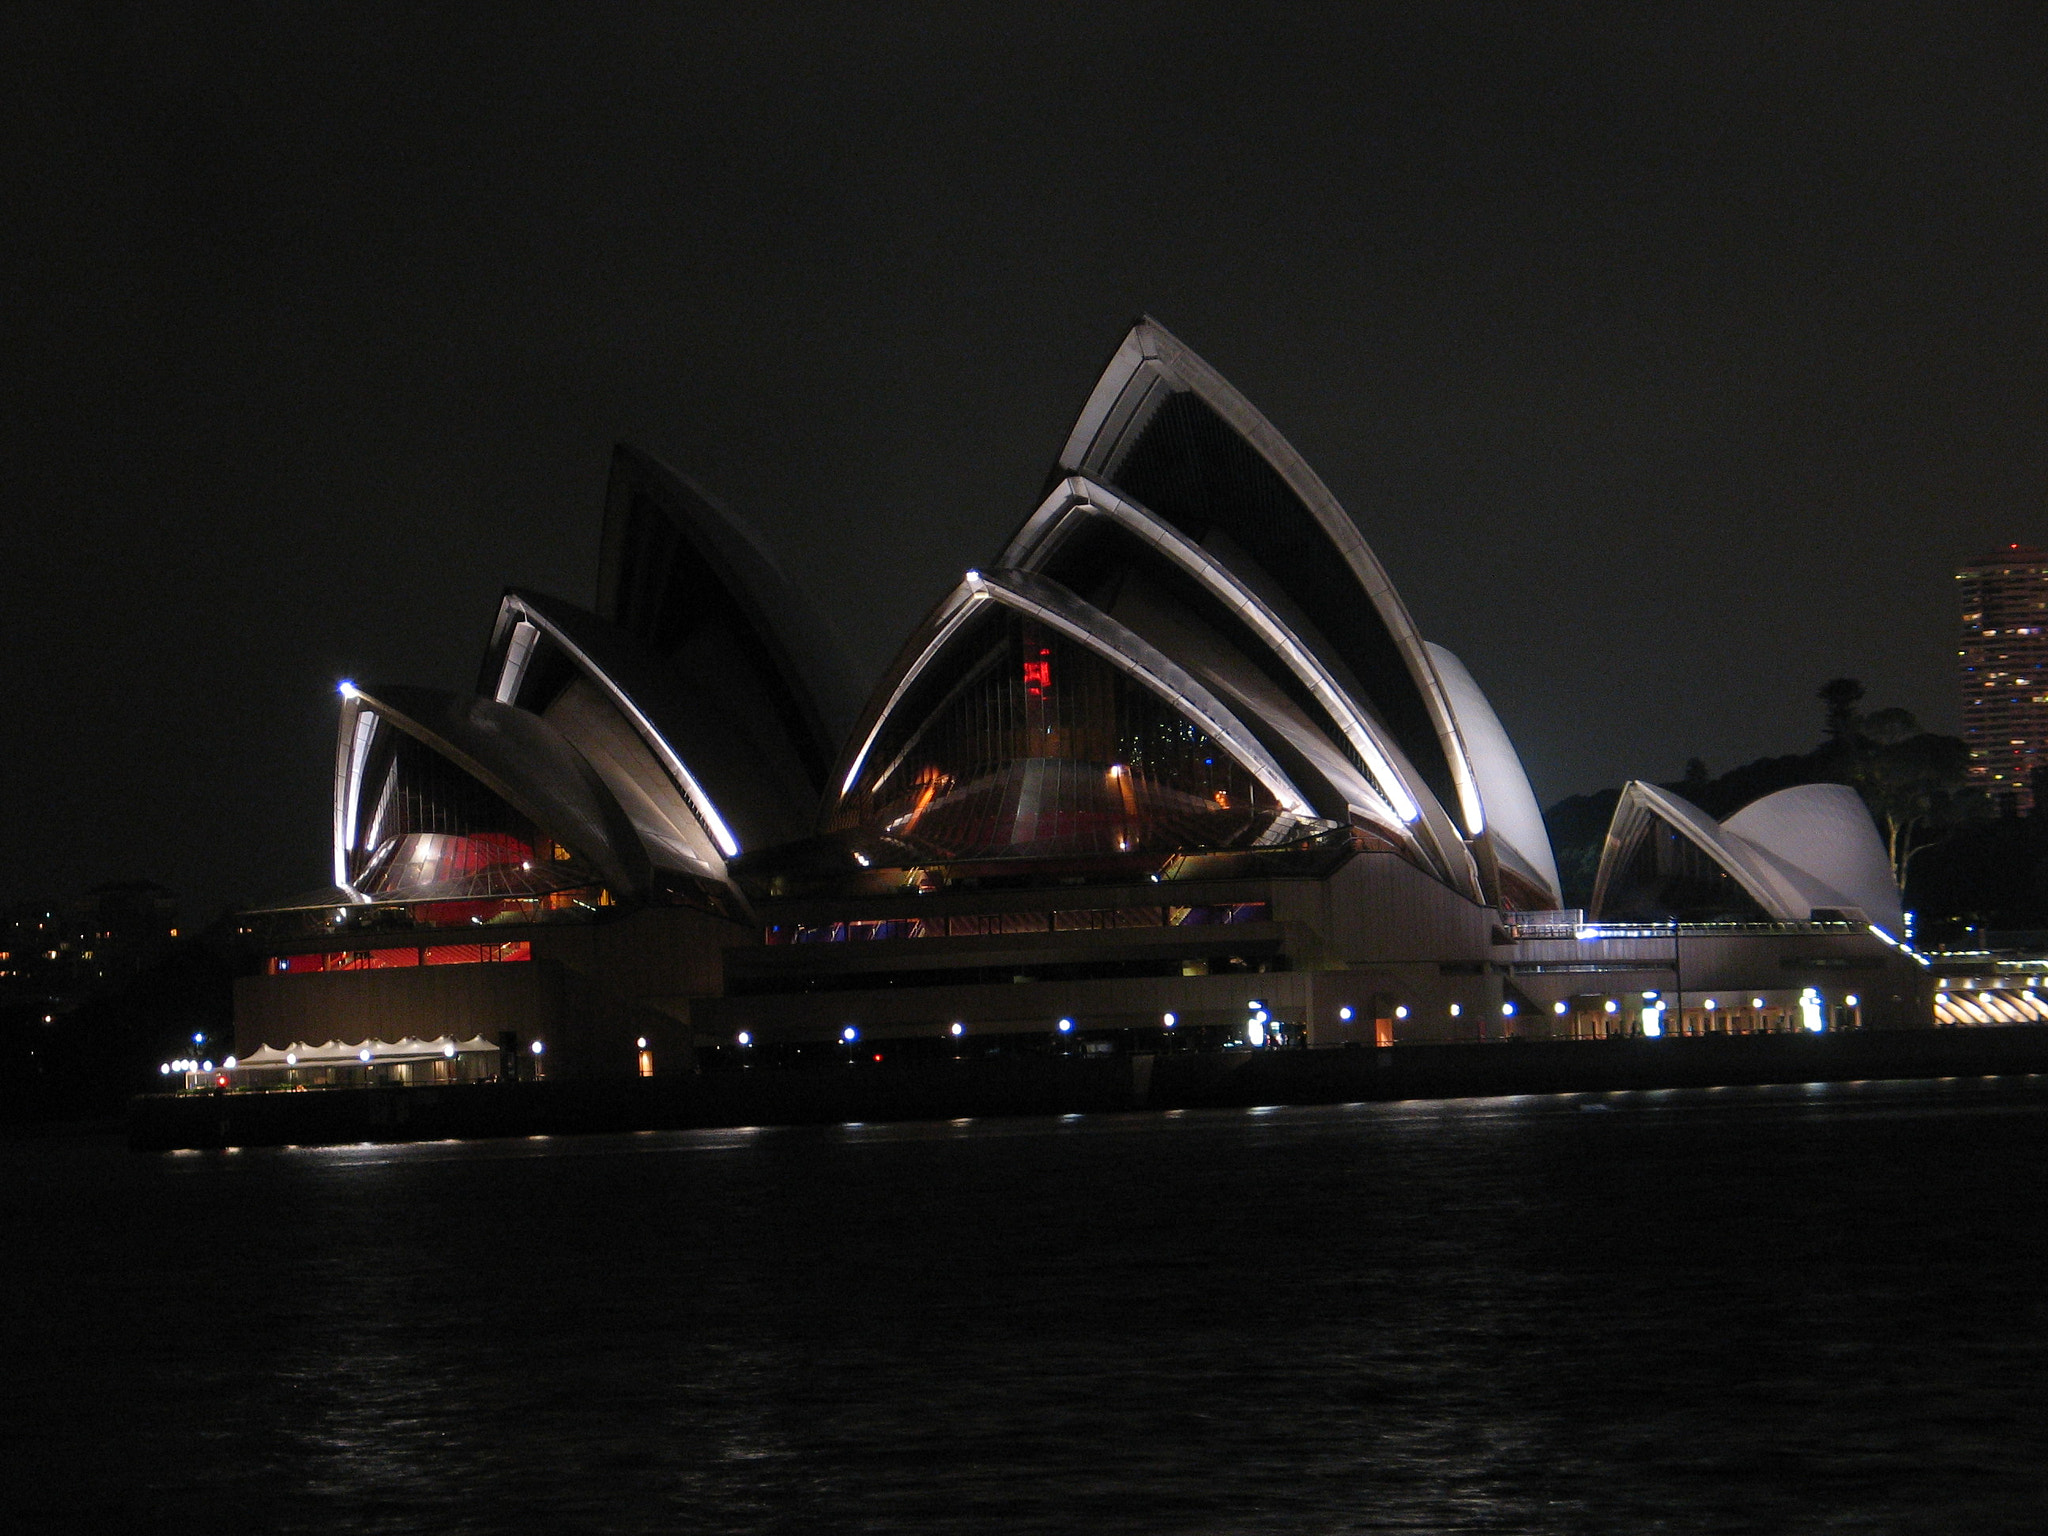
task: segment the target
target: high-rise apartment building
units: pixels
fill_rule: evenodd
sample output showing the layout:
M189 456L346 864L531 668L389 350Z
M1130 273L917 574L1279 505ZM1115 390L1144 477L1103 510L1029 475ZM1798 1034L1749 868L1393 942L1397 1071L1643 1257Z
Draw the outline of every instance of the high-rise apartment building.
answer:
M1996 796L2009 796L2021 815L2032 812L2034 771L2048 765L2048 551L2012 544L1962 567L1956 574L1961 607L1960 665L1963 696L1963 737L1970 751L1970 782Z

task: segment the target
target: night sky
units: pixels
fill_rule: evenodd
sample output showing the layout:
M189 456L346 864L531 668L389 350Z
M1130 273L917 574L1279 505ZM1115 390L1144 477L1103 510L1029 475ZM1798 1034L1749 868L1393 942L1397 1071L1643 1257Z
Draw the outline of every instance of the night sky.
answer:
M2048 21L2035 6L1595 7L1133 5L781 8L773 5L9 5L0 24L1 510L1 897L62 896L104 879L150 877L179 889L194 917L324 882L337 678L468 686L501 588L519 584L590 602L607 456L622 437L669 461L749 518L838 627L864 681L964 566L986 561L1033 503L1072 418L1129 321L1151 312L1243 389L1320 471L1360 524L1427 634L1461 653L1502 714L1544 801L1705 759L1713 770L1813 743L1820 682L1843 673L1953 731L1953 564L2000 541L2047 539Z

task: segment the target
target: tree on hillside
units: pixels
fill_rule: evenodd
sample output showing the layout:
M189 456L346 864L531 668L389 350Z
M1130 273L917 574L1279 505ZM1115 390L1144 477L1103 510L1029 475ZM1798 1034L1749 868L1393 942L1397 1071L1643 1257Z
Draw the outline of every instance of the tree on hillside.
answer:
M1923 731L1910 711L1892 707L1863 717L1851 743L1850 782L1858 789L1884 834L1895 877L1903 890L1913 858L1941 839L1954 824L1979 810L1981 797L1967 787L1968 751L1961 740Z
M1844 677L1831 680L1817 690L1817 696L1826 707L1824 734L1829 743L1852 743L1862 719L1858 707L1865 696L1865 689L1859 680Z

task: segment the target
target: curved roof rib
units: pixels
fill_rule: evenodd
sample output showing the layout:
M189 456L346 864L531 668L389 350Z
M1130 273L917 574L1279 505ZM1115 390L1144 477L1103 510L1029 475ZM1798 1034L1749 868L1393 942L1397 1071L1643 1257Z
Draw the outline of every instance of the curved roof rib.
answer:
M750 845L761 846L802 825L803 805L756 804L770 787L715 722L705 722L672 673L622 630L573 605L530 592L514 591L503 597L479 692L543 716L562 730L612 788L652 850L669 849L685 869L723 879L725 861L740 853L742 828ZM637 743L616 741L617 721L626 725ZM584 696L594 690L609 710Z
M1059 459L1059 475L1083 475L1134 499L1236 570L1242 580L1301 613L1295 629L1347 683L1350 693L1376 713L1439 800L1456 809L1465 834L1477 837L1486 828L1482 796L1445 689L1403 603L1355 524L1306 462L1240 392L1149 317L1131 329L1095 388Z
M869 754L899 704L950 639L983 604L993 603L1022 613L1083 646L1160 698L1212 739L1261 784L1288 813L1303 820L1314 820L1316 811L1252 731L1210 689L1144 639L1087 604L1059 584L1026 571L1006 570L988 573L970 571L957 588L940 603L908 645L852 740L853 749L839 787L842 797L852 791L868 766Z
M614 452L600 553L597 612L675 670L747 734L758 770L807 785L812 809L826 790L829 769L853 714L855 696L830 629L749 530L683 477L643 452L622 444Z
M1278 656L1326 710L1360 758L1381 801L1402 823L1413 823L1422 813L1410 779L1397 768L1388 742L1332 674L1266 602L1222 562L1138 504L1080 476L1067 477L1018 532L1002 556L1002 566L1038 572L1071 531L1090 516L1114 521L1193 577L1222 602Z
M358 900L368 900L355 884L358 835L379 811L367 802L365 772L379 756L378 734L387 730L415 742L554 840L610 887L624 894L645 891L651 878L650 864L629 819L594 770L551 725L530 713L495 701L412 687L363 688L344 686L337 752L334 852L337 884Z
M1471 763L1485 812L1488 839L1501 865L1531 887L1544 907L1557 908L1562 900L1554 855L1541 809L1509 736L1476 681L1455 654L1431 641L1425 644L1443 684Z
M1475 872L1457 832L1386 729L1351 693L1281 613L1225 562L1138 503L1080 475L1063 479L1016 534L1002 556L1004 565L1048 574L1063 566L1100 567L1101 544L1086 537L1091 527L1112 524L1137 542L1119 545L1125 551L1144 550L1156 569L1164 566L1195 585L1241 644L1262 652L1294 685L1295 696L1312 709L1303 714L1268 688L1231 690L1236 705L1310 757L1339 765L1332 779L1359 782L1348 802L1352 814L1382 826L1455 885L1473 887ZM1161 648L1182 653L1163 638Z
M1806 922L1822 911L1875 922L1895 932L1902 926L1901 900L1873 822L1854 789L1839 785L1801 785L1764 797L1719 824L1680 797L1641 781L1630 781L1619 800L1603 850L1593 897L1594 914L1604 914L1630 876L1630 866L1647 855L1649 840L1660 824L1698 850L1772 921Z

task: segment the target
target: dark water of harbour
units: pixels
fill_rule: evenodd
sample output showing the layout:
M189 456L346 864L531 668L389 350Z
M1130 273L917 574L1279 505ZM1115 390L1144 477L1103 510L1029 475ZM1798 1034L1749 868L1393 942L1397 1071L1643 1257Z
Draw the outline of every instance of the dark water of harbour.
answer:
M2002 1079L1231 1112L151 1156L93 1143L0 1145L6 1355L0 1377L0 1529L360 1532L2039 1532L2048 1529L2048 1080Z

